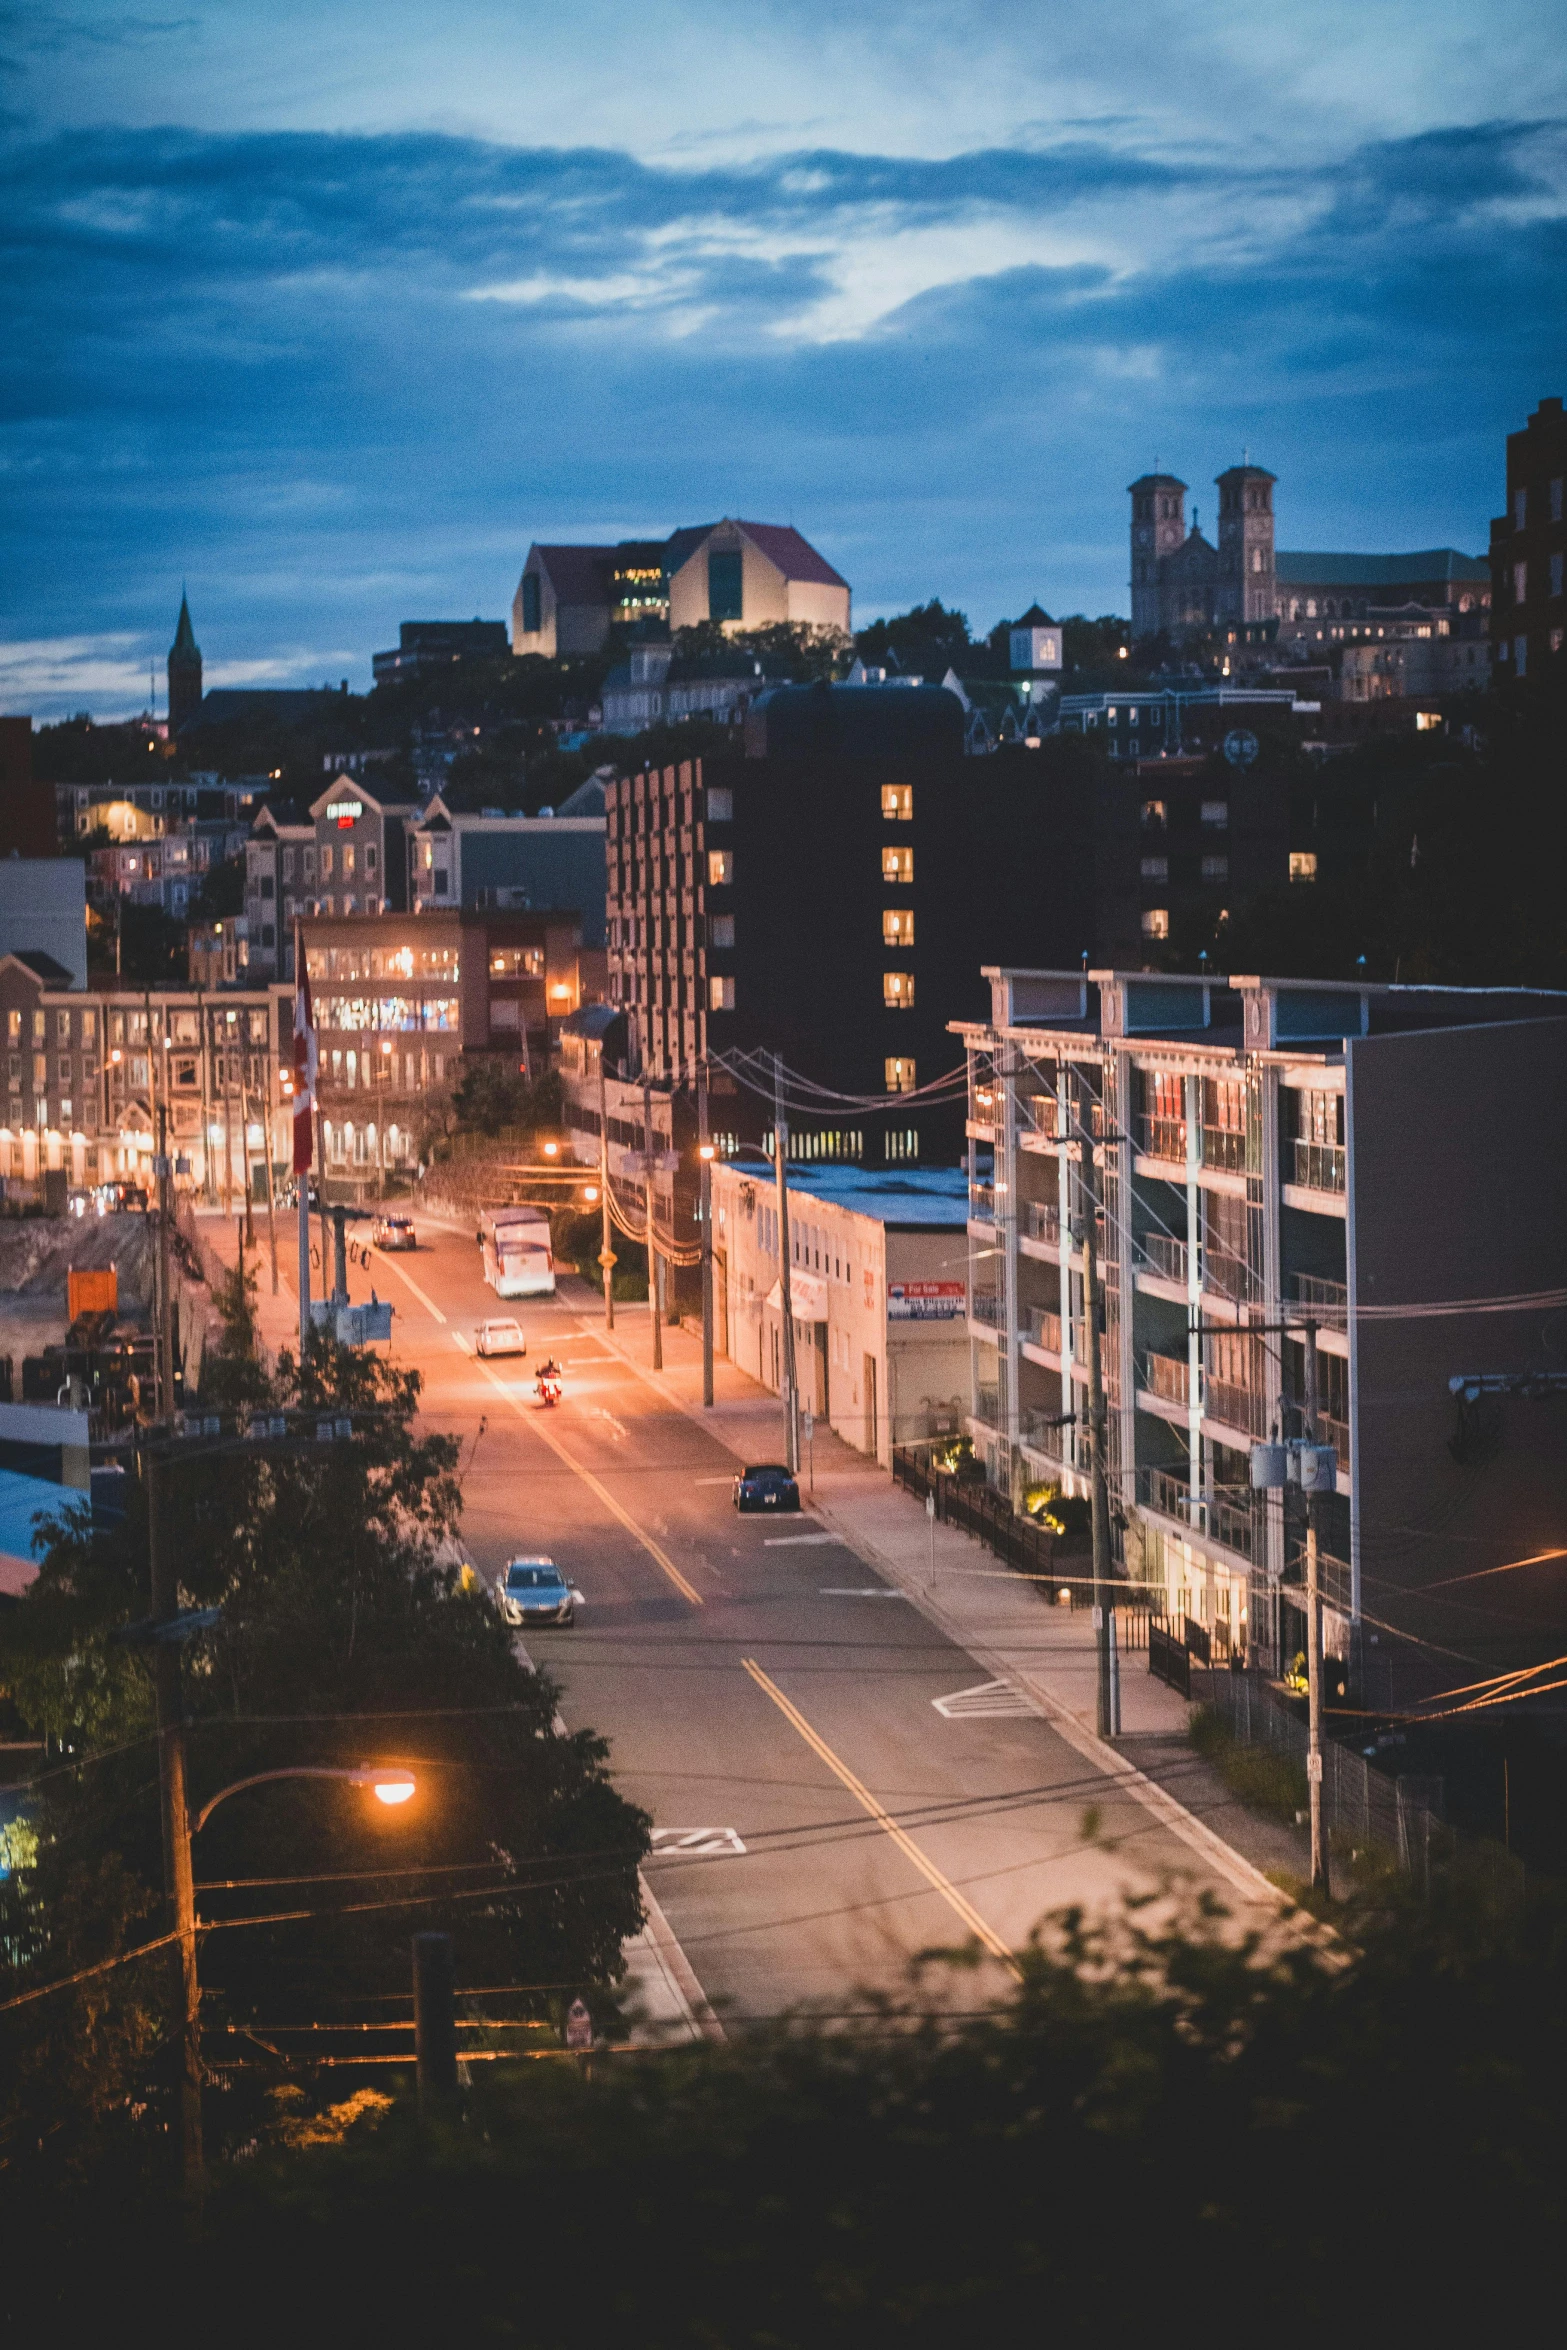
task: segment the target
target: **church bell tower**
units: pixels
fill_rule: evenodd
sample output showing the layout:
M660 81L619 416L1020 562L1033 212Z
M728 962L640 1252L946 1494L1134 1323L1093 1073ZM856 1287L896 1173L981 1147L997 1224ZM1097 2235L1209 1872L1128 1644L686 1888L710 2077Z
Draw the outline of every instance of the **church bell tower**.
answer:
M170 736L175 736L199 712L203 695L203 671L202 656L195 639L186 597L183 592L175 640L167 656L167 713Z

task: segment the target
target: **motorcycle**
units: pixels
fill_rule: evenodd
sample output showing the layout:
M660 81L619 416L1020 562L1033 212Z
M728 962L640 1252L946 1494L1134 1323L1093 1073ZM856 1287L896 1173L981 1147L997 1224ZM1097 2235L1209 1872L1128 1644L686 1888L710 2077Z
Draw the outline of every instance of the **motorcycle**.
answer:
M551 1360L546 1360L540 1367L535 1383L535 1395L543 1408L552 1408L559 1402L562 1391L562 1381L558 1366Z

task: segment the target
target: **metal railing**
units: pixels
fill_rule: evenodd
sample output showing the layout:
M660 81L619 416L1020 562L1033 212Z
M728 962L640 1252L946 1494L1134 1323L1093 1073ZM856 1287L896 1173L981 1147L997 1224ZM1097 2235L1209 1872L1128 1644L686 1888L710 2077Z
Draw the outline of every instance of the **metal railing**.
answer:
M1315 1275L1296 1273L1291 1278L1296 1303L1311 1309L1323 1322L1342 1327L1347 1324L1347 1283Z
M1004 1308L1001 1294L991 1291L975 1291L970 1295L969 1310L972 1319L990 1328L998 1328L1002 1326Z
M1246 1169L1246 1133L1242 1130L1204 1125L1202 1132L1202 1162L1204 1166L1218 1170L1244 1173Z
M1026 1333L1029 1342L1043 1350L1058 1355L1062 1352L1062 1323L1060 1313L1037 1307L1030 1307L1027 1312Z
M1185 1119L1164 1119L1144 1115L1139 1122L1141 1151L1144 1156L1185 1165L1187 1126Z
M1316 1143L1297 1138L1293 1142L1294 1182L1298 1187L1334 1194L1343 1194L1346 1187L1346 1153L1344 1145Z
M1187 1279L1187 1246L1185 1242L1166 1235L1149 1233L1139 1244L1148 1270L1160 1277L1185 1286Z
M1255 1436L1266 1435L1268 1426L1266 1397L1259 1392L1230 1382L1210 1377L1204 1380L1202 1402L1204 1416Z
M1339 1465L1347 1472L1351 1467L1349 1426L1347 1422L1335 1418L1328 1414L1319 1412L1317 1416L1320 1440L1334 1444Z
M979 1184L971 1184L969 1192L969 1219L994 1226L998 1220L998 1193L995 1187Z
M1027 1122L1034 1132L1049 1139L1058 1139L1058 1103L1053 1095L1038 1094L1025 1098L1019 1105L1027 1114Z
M975 1086L970 1091L968 1109L969 1122L992 1128L996 1122L999 1105L999 1090L993 1086Z
M978 1386L975 1391L975 1404L974 1417L990 1428L998 1429L1000 1424L999 1405L999 1390L995 1387Z
M1019 1427L1020 1441L1031 1450L1064 1466L1068 1461L1067 1443L1068 1429L1057 1423L1056 1415L1034 1409L1021 1413Z
M1059 1205L1031 1202L1027 1206L1025 1231L1030 1239L1055 1247L1059 1247L1061 1236Z
M1189 1366L1187 1360L1148 1352L1143 1359L1143 1386L1146 1391L1166 1401L1186 1405L1189 1400Z
M1202 1260L1203 1287L1211 1293L1241 1305L1260 1301L1262 1293L1260 1277L1246 1264L1237 1262L1233 1257L1205 1248Z
M1265 1548L1265 1517L1262 1509L1248 1498L1239 1501L1223 1490L1210 1490L1193 1498L1187 1480L1172 1471L1146 1466L1138 1471L1138 1499L1147 1507L1254 1563L1263 1559Z

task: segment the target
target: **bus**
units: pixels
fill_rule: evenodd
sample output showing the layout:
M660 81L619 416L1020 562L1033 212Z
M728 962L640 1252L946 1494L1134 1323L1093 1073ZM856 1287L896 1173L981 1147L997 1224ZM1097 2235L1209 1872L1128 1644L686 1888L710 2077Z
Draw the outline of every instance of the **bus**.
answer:
M554 1295L556 1288L548 1211L536 1206L524 1205L484 1211L477 1236L483 1253L484 1277L500 1298Z

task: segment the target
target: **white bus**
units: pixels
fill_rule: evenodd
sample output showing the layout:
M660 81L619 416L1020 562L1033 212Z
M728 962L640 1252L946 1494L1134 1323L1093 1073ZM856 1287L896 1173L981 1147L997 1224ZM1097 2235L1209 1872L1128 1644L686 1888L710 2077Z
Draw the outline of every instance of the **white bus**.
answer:
M483 1212L478 1235L483 1254L484 1278L501 1298L553 1295L556 1288L548 1212L539 1207L524 1205Z

